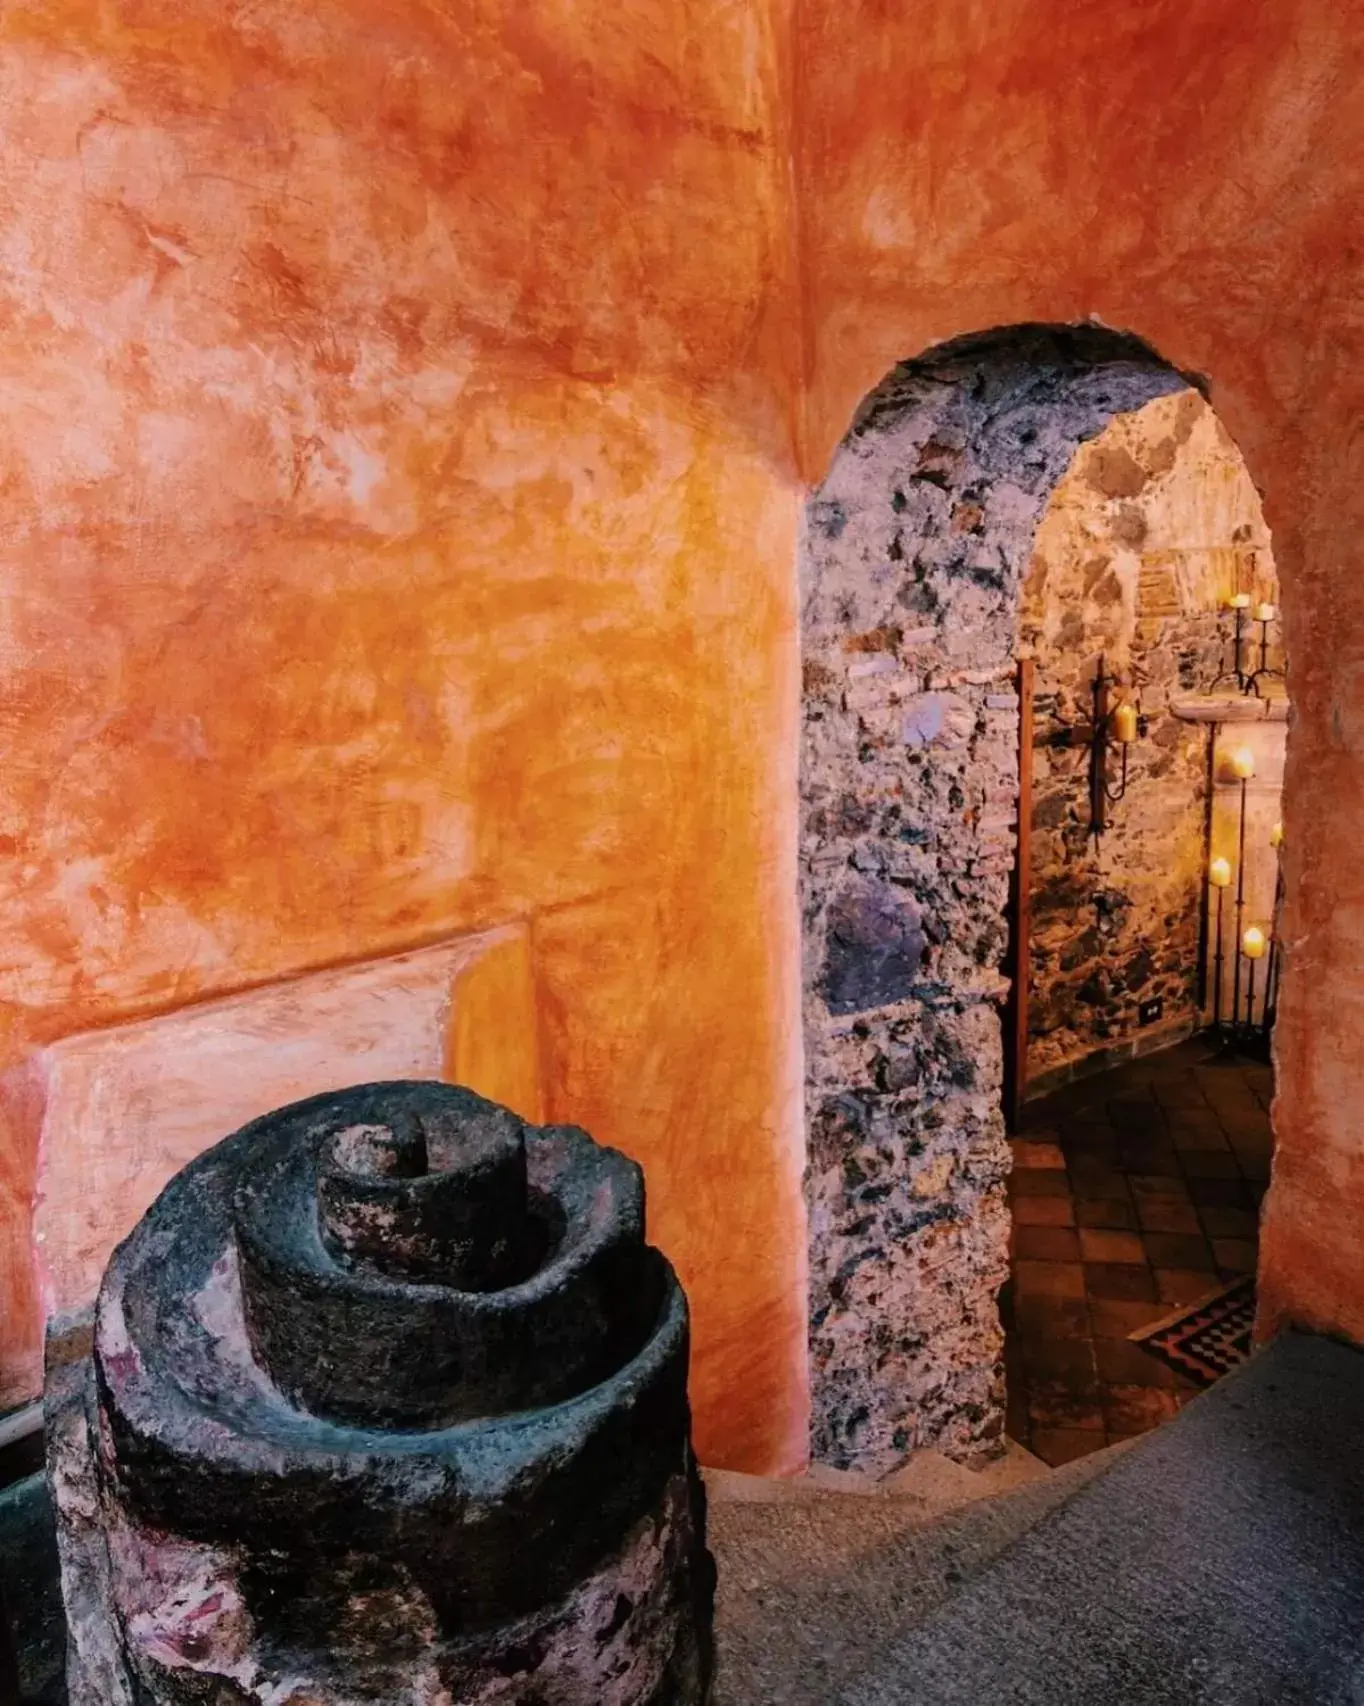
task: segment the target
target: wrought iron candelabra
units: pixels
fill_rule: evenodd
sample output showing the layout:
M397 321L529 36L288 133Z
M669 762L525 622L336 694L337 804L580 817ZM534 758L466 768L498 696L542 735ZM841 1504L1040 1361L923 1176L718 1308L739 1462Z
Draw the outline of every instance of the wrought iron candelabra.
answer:
M1255 771L1254 755L1248 747L1242 747L1231 755L1232 774L1239 780L1239 812L1235 915L1235 930L1238 950L1233 969L1232 1021L1235 1027L1239 1022L1241 975L1244 940L1245 884L1246 867L1245 854L1247 819L1247 786Z
M1233 667L1220 672L1212 684L1213 692L1224 682L1234 680L1243 694L1262 697L1262 683L1283 678L1283 671L1269 666L1269 629L1279 619L1277 606L1265 601L1253 607L1249 594L1237 592L1224 609L1233 616ZM1254 638L1251 629L1257 625L1259 629L1258 641Z
M1222 1052L1229 1055L1246 1048L1267 1049L1276 1016L1278 983L1281 963L1280 929L1284 890L1282 866L1282 826L1276 823L1269 839L1278 859L1275 892L1268 933L1257 924L1246 925L1246 797L1248 781L1254 776L1253 755L1245 748L1232 755L1233 773L1240 785L1235 911L1235 954L1229 1019L1224 1021L1224 977L1225 967L1224 910L1226 893L1233 880L1232 864L1224 855L1210 859L1206 881L1216 897L1213 926L1213 1028L1221 1042ZM1258 1019L1256 1014L1258 964L1263 959L1267 962ZM1244 964L1244 1009L1241 1002Z

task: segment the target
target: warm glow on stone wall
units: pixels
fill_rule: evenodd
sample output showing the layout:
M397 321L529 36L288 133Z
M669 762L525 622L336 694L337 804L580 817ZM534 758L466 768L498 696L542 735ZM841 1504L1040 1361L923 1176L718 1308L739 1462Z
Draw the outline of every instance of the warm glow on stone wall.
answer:
M1200 945L1207 838L1208 738L1207 727L1178 719L1171 707L1183 696L1205 692L1231 660L1225 602L1239 590L1256 602L1278 599L1277 577L1260 501L1238 450L1206 401L1189 389L1119 417L1079 451L1042 519L1024 592L1023 642L1036 658L1030 1022L1027 1075L1034 1086L1072 1068L1189 1031L1199 1022ZM1060 722L1084 723L1092 713L1091 685L1099 657L1138 697L1149 728L1129 749L1129 793L1108 812L1108 826L1098 846L1088 834L1088 748L1056 745ZM1145 1028L1139 1009L1159 1001L1162 1017Z

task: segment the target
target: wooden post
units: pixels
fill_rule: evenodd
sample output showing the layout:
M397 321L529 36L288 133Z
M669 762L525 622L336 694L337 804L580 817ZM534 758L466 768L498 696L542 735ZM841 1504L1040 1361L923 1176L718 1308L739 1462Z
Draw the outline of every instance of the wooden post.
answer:
M1019 775L1016 850L1010 897L1010 937L1007 970L1012 983L1005 1016L1005 1072L1004 1089L1005 1117L1011 1131L1018 1128L1026 1083L1027 1048L1029 1013L1029 970L1031 891L1031 829L1033 809L1034 660L1029 657L1018 661L1019 733Z

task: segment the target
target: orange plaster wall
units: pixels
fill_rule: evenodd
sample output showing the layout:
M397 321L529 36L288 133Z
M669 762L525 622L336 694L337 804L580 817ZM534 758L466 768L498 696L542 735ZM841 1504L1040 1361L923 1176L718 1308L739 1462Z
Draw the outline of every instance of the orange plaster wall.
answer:
M741 1467L791 1467L804 1453L803 1324L791 919L771 898L793 892L794 392L787 163L778 98L780 44L762 11L706 0L640 5L464 0L458 4L19 0L0 22L0 613L4 766L0 775L0 1066L16 1075L38 1042L245 985L512 920L529 920L551 1117L577 1120L645 1162L654 1236L676 1259L694 1303L697 1436L706 1457ZM38 1323L28 1256L32 1155L17 1115L0 1184L1 1403L36 1386Z
M794 1467L804 1450L804 1321L794 897L795 534L802 500L862 396L895 361L959 331L1096 314L1212 377L1214 402L1263 488L1283 580L1296 707L1286 807L1294 898L1280 1046L1282 1143L1265 1240L1270 1310L1364 1333L1364 1147L1358 1136L1364 986L1364 862L1350 858L1364 793L1364 499L1355 422L1364 416L1364 315L1355 307L1364 194L1359 7L1336 0L1150 0L796 0L793 18L752 0L317 1L15 0L0 19L0 616L4 761L0 774L0 1068L19 1068L39 1041L233 988L515 919L529 920L551 1105L645 1162L655 1235L680 1264L696 1313L695 1402L702 1455L739 1468ZM38 1331L27 1247L32 1155L12 1134L0 1180L1 1401L33 1389Z
M1294 712L1285 800L1289 946L1278 1034L1277 1156L1262 1245L1262 1329L1295 1322L1364 1339L1364 860L1358 858L1364 815L1364 247L1364 8L1315 0L1249 8L1240 0L1164 0L1117 6L1098 0L838 0L801 0L795 54L808 409L804 460L808 479L820 476L859 399L897 361L943 338L996 325L1093 317L1146 338L1167 359L1210 378L1213 402L1261 488L1281 573Z

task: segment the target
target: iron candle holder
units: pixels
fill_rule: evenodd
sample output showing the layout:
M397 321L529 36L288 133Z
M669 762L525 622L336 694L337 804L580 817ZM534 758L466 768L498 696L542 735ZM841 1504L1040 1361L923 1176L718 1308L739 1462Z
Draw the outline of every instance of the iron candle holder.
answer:
M1215 692L1223 682L1234 680L1240 693L1261 697L1261 682L1283 679L1283 670L1269 667L1269 628L1279 620L1277 607L1265 601L1251 609L1250 595L1237 592L1222 612L1230 611L1234 619L1232 668L1221 672L1213 681L1210 691ZM1252 637L1251 630L1256 625L1260 630L1258 642Z
M1113 690L1121 687L1119 680L1106 671L1106 658L1101 654L1091 688L1092 707L1089 723L1070 729L1072 742L1078 734L1089 746L1088 777L1090 816L1087 834L1094 838L1096 849L1108 823L1107 808L1125 798L1129 783L1128 752L1134 741L1148 733L1149 720L1132 700L1123 697L1114 702ZM1121 747L1121 768L1116 782L1111 780L1109 771L1110 749L1115 744Z
M1269 628L1278 618L1277 607L1268 603L1263 603L1255 609L1253 620L1260 626L1260 637L1258 645L1258 667L1249 675L1244 691L1261 698L1261 683L1273 680L1283 680L1284 672L1280 669L1269 667Z
M1250 602L1249 594L1236 593L1223 611L1230 610L1234 618L1233 651L1233 668L1221 671L1211 685L1210 691L1215 692L1224 681L1235 680L1239 691L1246 693L1250 691L1251 676L1244 666L1244 648L1247 618Z

